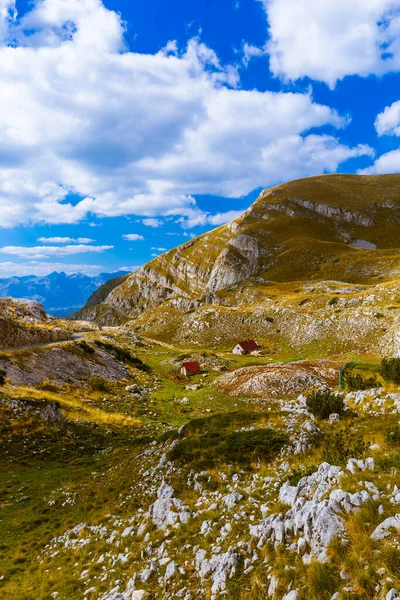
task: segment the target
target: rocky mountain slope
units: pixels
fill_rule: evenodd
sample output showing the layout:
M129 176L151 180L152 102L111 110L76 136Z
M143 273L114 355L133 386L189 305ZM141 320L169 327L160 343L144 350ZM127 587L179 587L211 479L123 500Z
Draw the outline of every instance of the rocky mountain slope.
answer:
M357 340L359 353L397 351L397 302L400 295L400 175L375 176L327 175L292 182L264 191L242 217L162 255L129 276L106 296L104 302L84 308L79 315L100 322L116 324L132 319L132 326L142 333L161 340L217 347L229 345L239 337L260 339L265 347L291 352L296 351L306 356L318 356L322 350L345 353L350 335Z
M124 272L110 273L102 273L96 276L88 276L80 273L69 275L62 272L53 272L46 276L30 276L6 278L0 279L0 297L10 297L26 299L40 302L48 313L55 316L66 317L86 303L88 299L99 287L105 285L109 280L124 276Z
M400 175L379 176L327 175L292 182L264 191L253 205L238 219L162 255L141 268L108 295L106 302L133 317L168 300L182 298L197 302L218 303L227 289L255 277L262 282L281 282L331 279L352 283L375 283L378 279L393 280L399 275L400 217Z

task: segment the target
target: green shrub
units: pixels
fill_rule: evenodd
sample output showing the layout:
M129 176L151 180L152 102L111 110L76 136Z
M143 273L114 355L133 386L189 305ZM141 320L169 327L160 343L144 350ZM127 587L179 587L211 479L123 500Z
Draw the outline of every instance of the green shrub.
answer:
M6 372L4 370L0 369L0 386L4 386L6 381Z
M122 362L128 362L136 368L143 371L148 372L152 369L147 365L142 362L141 359L132 354L129 349L124 348L103 340L95 340L95 344L99 347L113 354L116 359Z
M396 425L395 427L386 431L386 438L388 442L392 444L399 445L400 443L400 426Z
M345 384L348 390L351 391L365 390L374 388L382 386L377 380L375 376L367 378L363 378L360 374L345 374Z
M331 390L323 388L325 389L316 390L312 392L307 396L306 403L308 409L313 415L322 419L327 419L331 413L336 413L340 415L344 413L344 398L342 394L334 393Z
M363 458L367 450L368 445L364 440L362 436L351 431L340 431L323 437L323 443L322 454L324 460L333 464L338 464L345 463L350 458Z
M400 358L385 358L381 360L380 369L380 373L386 382L387 381L396 383L400 383Z
M43 381L36 385L36 388L40 390L55 393L60 392L60 388L58 385L47 380L43 380Z
M85 340L80 340L77 345L80 349L89 354L94 354L95 352L94 348L88 344Z
M333 297L329 302L329 306L333 306L338 304L339 300L337 297Z
M213 415L208 417L193 419L182 428L182 436L185 437L192 435L215 432L220 434L230 428L244 427L265 420L269 420L270 416L268 413L244 411L236 411Z
M110 382L99 376L91 376L88 381L89 382L89 386L95 391L104 392L108 392L111 390L111 386Z
M169 453L169 458L187 463L195 463L197 467L210 468L221 462L248 465L254 460L260 459L264 461L269 461L276 457L287 440L286 436L281 432L270 429L258 429L249 431L236 431L226 435L221 435L214 433L198 437L191 437L178 442Z

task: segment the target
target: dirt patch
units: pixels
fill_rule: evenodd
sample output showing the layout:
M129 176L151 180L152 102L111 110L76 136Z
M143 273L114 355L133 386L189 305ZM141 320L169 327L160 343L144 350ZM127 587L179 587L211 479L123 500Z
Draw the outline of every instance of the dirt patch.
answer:
M294 397L311 389L322 385L337 386L340 364L336 362L320 360L321 361L300 361L288 364L278 363L269 365L244 367L222 376L218 379L217 384L226 394L233 396L255 396L276 398L281 397Z

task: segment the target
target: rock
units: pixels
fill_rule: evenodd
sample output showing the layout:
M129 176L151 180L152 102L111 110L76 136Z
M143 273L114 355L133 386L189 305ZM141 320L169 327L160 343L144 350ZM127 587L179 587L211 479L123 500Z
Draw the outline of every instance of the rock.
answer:
M148 592L144 590L133 590L131 594L129 600L146 600L150 596Z
M175 577L178 572L178 568L176 562L174 561L170 561L166 569L164 577L164 581L168 582L171 578Z
M215 598L218 593L225 592L227 580L235 575L238 564L238 555L235 553L233 548L229 548L227 552L222 554L213 555L211 559L199 559L199 552L196 556L196 561L198 565L199 575L203 579L210 575L213 582L211 588L211 597Z
M337 413L333 413L329 415L329 422L332 424L336 423L340 421L340 415Z
M395 530L395 532L400 533L400 514L396 514L395 516L389 517L383 521L380 525L378 525L371 535L371 539L378 541L382 540L391 535L391 530Z
M150 506L148 515L156 526L161 529L164 529L168 526L174 526L179 522L186 524L192 515L182 501L173 497L174 491L172 487L163 482L157 492L158 499Z
M300 551L304 553L307 544L311 550L311 556L315 557L321 562L327 562L327 548L333 539L344 534L344 521L341 514L354 512L365 502L371 499L369 494L364 490L356 494L350 494L339 489L332 490L338 483L343 474L340 467L333 466L328 463L322 463L316 472L309 476L301 479L297 486L290 486L288 482L282 485L279 491L280 501L292 507L284 514L273 514L262 520L260 525L250 525L250 534L258 538L257 547L261 549L268 540L273 542L276 547L282 543L287 544L292 551ZM296 543L291 545L291 537L301 536L300 549ZM323 499L330 490L332 491L328 499ZM307 556L303 554L303 561Z
M146 583L157 571L157 566L155 562L151 561L149 568L145 569L142 573L140 577L140 579L142 583Z
M239 493L234 491L235 492L232 492L228 495L223 497L222 499L228 509L231 509L243 499L243 495Z
M385 599L386 600L399 600L400 598L399 592L395 589L393 588L386 594Z
M282 600L295 600L299 597L298 596L299 591L296 589L297 590L293 590L286 594L282 597Z
M48 421L59 422L62 420L62 411L61 406L57 403L50 403L46 405L46 406L41 412L41 416L44 420Z

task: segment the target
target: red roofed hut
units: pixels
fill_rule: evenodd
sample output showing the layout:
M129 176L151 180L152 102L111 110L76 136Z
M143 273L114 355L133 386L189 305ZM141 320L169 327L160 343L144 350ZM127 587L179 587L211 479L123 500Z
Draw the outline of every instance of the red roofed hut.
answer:
M197 374L201 371L199 362L195 361L190 361L192 362L187 362L183 363L181 370L181 374L187 377L193 375Z
M253 340L249 340L241 342L240 342L235 346L233 350L233 354L242 355L250 354L250 353L259 351L260 350L260 346Z

